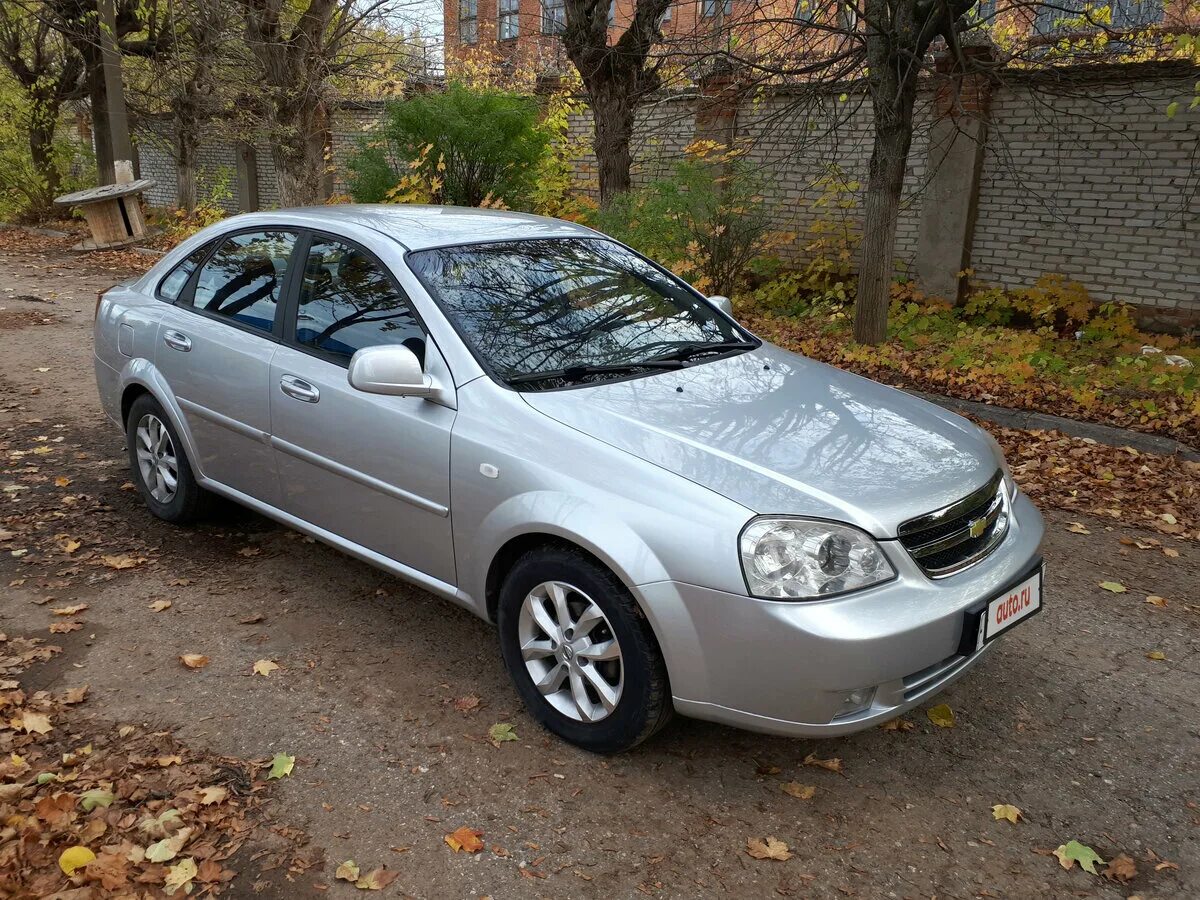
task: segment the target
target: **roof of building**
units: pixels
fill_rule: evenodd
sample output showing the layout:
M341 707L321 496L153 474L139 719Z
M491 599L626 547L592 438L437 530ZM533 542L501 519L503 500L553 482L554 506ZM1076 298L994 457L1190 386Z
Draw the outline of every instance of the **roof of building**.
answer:
M552 237L595 236L595 232L583 226L552 218L510 211L459 207L392 204L349 204L286 209L277 212L308 220L314 228L341 222L369 228L391 237L411 251L455 244Z

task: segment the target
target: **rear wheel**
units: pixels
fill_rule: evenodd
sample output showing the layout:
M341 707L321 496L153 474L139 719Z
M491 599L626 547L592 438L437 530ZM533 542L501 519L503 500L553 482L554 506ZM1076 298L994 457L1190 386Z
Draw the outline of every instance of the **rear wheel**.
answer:
M581 552L567 548L546 548L530 552L516 562L502 586L498 614L502 652L509 673L532 715L545 727L569 741L594 752L613 753L625 750L648 738L669 720L672 710L666 670L656 640L641 611L618 578Z
M147 505L155 516L175 524L184 524L195 520L206 510L210 495L198 485L177 433L158 401L148 394L142 394L132 403L126 422L126 440L130 466L134 482Z

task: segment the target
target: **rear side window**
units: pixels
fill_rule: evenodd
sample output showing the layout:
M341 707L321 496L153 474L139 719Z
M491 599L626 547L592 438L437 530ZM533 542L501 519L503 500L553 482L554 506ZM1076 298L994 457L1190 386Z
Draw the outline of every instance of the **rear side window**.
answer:
M158 295L161 299L174 303L178 301L192 274L207 256L212 245L209 243L196 250L177 265L167 276L160 281L158 289Z
M385 270L369 256L355 246L330 238L314 236L309 249L300 290L295 336L298 343L336 358L340 362L347 361L358 349L387 344L404 344L423 362L425 335L408 301Z
M282 231L262 231L237 234L225 240L199 271L193 299L194 308L219 316L227 317L244 325L267 332L271 331L282 294L288 263L297 238L293 233Z

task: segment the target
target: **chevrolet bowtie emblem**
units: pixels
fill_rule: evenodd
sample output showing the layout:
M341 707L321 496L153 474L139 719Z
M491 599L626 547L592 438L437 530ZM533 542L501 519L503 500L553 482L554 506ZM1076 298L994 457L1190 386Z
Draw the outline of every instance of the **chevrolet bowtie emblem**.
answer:
M969 522L968 529L971 538L977 538L983 535L987 528L988 522L983 518L979 518Z

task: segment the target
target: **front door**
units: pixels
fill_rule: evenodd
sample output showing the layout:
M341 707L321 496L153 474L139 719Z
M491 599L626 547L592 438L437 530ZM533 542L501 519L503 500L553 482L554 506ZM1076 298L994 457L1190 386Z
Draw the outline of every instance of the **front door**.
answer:
M273 332L296 235L287 231L267 230L239 233L225 238L192 279L176 304L166 307L158 331L155 362L181 407L196 450L195 465L204 476L268 504L278 505L278 484L270 438L269 383L271 360L279 346Z
M363 249L337 239L313 234L284 333L285 341L270 362L270 412L283 509L310 523L449 584L456 583L450 520L449 459L450 435L456 411L428 400L367 394L350 387L346 370L352 353L364 347L402 342L423 359L425 352L436 353L403 292L380 263Z

